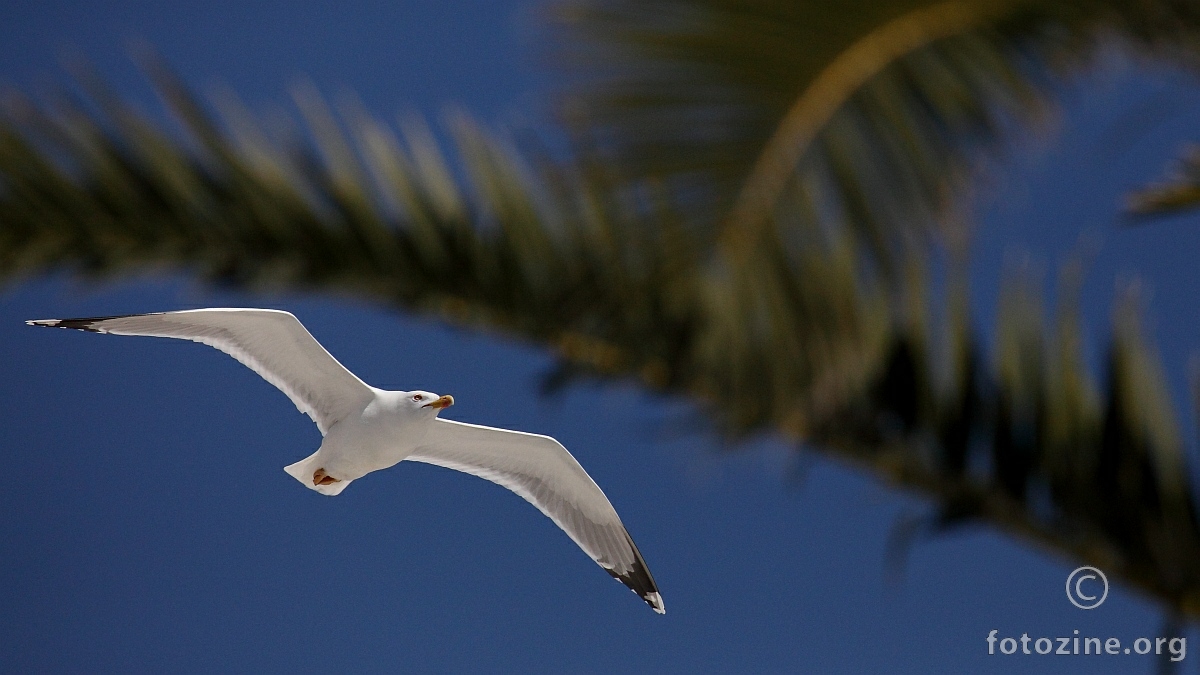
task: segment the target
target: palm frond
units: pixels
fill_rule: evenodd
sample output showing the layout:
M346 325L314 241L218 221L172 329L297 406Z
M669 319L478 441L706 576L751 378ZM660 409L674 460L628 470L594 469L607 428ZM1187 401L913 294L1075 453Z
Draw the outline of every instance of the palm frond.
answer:
M1086 63L1098 44L1119 42L1137 53L1193 61L1200 13L1191 3L1168 0L1052 0L1047 2L1018 0L857 0L835 3L770 0L574 0L556 15L566 31L560 61L569 65L579 84L567 92L563 108L568 122L638 179L651 178L673 185L692 220L718 232L726 256L743 262L772 221L787 187L815 172L823 177L813 199L826 216L839 217L866 244L886 271L900 269L893 264L913 241L937 226L962 226L955 207L969 183L1015 121L1026 121L1044 110L1058 76Z
M1185 149L1165 178L1156 183L1142 188L1127 196L1126 201L1127 210L1135 216L1146 217L1188 211L1200 206L1200 148L1190 147Z

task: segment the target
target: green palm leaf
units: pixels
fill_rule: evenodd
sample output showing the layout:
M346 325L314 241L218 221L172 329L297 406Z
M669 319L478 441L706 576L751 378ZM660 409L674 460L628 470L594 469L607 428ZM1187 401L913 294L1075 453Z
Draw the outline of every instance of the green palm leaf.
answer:
M1194 146L1185 149L1165 178L1155 183L1142 188L1127 196L1126 203L1127 208L1133 215L1147 217L1191 210L1200 205L1200 154Z
M675 186L692 219L719 229L727 253L744 260L771 221L780 199L796 182L817 175L813 209L854 229L888 270L912 240L934 225L959 226L957 202L989 148L994 149L1008 127L1040 110L1056 77L1085 62L1098 44L1119 40L1135 51L1174 59L1193 52L1200 14L1190 3L1169 1L1073 0L1000 0L797 2L774 0L575 0L558 12L566 32L563 62L571 64L580 81L563 105L568 120L594 143L618 159L631 177L661 180Z

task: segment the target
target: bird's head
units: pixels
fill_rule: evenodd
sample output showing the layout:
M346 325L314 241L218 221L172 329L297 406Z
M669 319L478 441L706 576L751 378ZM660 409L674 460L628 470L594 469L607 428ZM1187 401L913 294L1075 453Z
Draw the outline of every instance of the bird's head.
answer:
M454 398L449 395L440 395L425 391L413 391L407 393L407 403L413 408L419 410L429 410L434 416L443 409L448 407L454 404Z

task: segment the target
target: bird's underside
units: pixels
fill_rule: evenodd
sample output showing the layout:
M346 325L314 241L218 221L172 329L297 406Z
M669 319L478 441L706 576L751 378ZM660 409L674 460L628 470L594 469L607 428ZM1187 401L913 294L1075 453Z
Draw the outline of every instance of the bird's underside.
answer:
M314 471L312 479L314 485L330 485L341 481L337 479L327 474L324 468L319 468Z
M396 458L432 464L468 473L499 484L518 494L548 516L599 565L637 594L658 613L665 613L661 596L643 558L607 498L569 452L551 437L438 419L437 412L453 403L453 398L424 392L390 392L369 387L334 359L289 312L257 309L203 309L174 312L93 318L27 321L30 325L76 329L90 332L177 338L203 343L229 354L281 390L316 423L325 440L317 452L285 469L306 487L327 495L338 495L354 479L389 464L354 468L356 447L387 444L383 434L409 423L425 425L422 442ZM334 438L350 438L353 442L330 445Z

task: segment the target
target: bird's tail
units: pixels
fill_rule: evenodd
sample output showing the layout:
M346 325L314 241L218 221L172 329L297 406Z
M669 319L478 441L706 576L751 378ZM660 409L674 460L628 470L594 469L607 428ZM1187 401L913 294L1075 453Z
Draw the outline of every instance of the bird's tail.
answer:
M327 496L334 496L340 494L352 480L343 480L326 484L314 484L314 474L318 469L322 469L317 458L319 451L291 465L284 467L285 471L306 487Z

